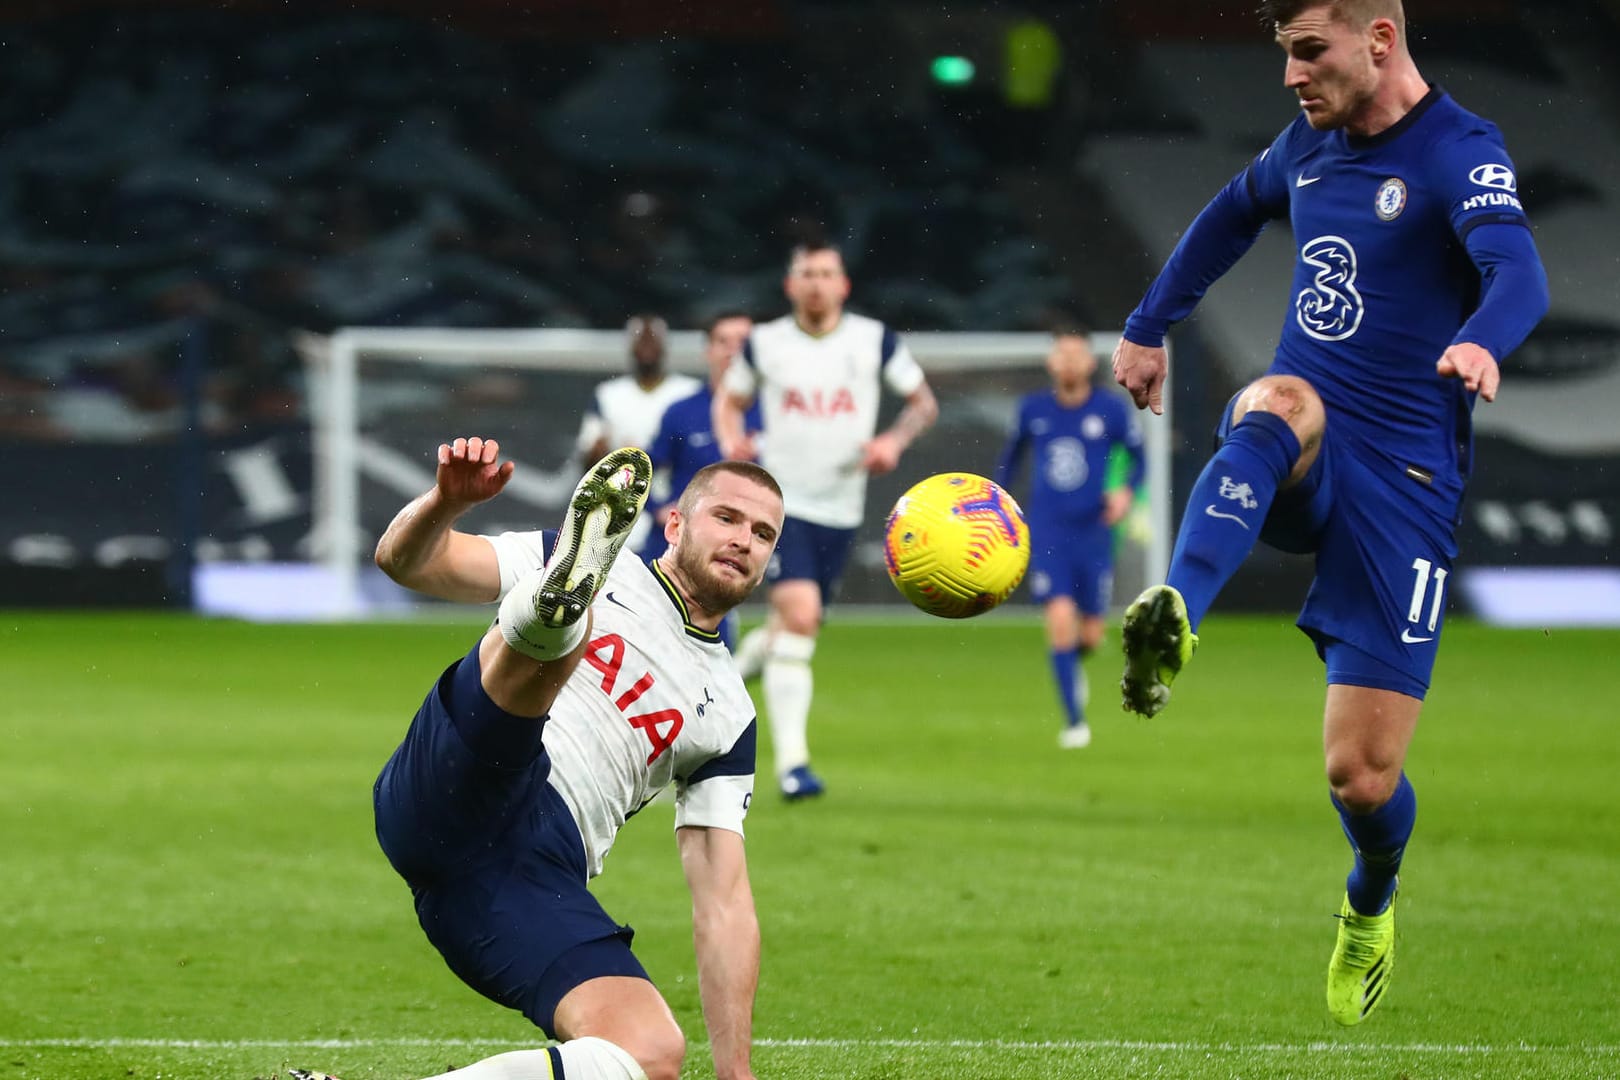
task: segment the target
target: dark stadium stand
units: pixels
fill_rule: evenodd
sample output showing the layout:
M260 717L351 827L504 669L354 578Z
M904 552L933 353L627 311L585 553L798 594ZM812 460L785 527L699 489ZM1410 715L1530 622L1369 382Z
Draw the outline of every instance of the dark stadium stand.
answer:
M778 309L786 249L812 233L844 242L866 306L906 329L1027 329L1042 326L1073 290L1011 200L996 193L993 164L957 124L940 122L925 96L907 105L869 95L862 79L843 80L788 35L559 41L372 10L343 15L285 15L256 10L132 10L80 4L90 10L9 23L0 60L7 153L0 157L0 301L8 431L127 438L173 428L162 408L117 394L134 379L172 383L173 343L201 317L212 327L210 418L275 413L296 396L296 361L285 339L290 327L326 332L340 325L616 326L630 310L661 310L677 325L694 325L717 308ZM44 410L17 404L48 387L55 391Z

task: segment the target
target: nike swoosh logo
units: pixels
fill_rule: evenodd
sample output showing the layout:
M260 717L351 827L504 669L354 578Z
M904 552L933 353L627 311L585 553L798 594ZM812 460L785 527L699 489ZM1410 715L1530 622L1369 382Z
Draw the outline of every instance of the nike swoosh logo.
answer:
M603 595L606 599L625 610L635 614L634 610L625 605L617 599L612 591L607 591Z
M1302 173L1296 180L1296 187L1301 188L1313 184L1323 178L1319 176L1307 178Z
M1235 522L1247 530L1250 530L1250 526L1241 518L1235 515L1218 511L1213 504L1206 506L1205 513L1209 516L1216 518L1225 519Z
M1408 644L1417 644L1432 641L1433 637L1412 636L1411 631L1407 629L1403 629L1401 636L1402 642Z

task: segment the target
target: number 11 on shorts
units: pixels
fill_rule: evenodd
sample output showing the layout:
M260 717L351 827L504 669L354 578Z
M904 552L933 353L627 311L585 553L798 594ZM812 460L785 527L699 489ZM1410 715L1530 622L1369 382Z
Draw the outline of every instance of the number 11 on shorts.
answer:
M1444 583L1448 575L1448 570L1444 568L1435 568L1430 560L1418 558L1411 564L1416 575L1408 615L1408 622L1415 625L1419 622L1432 577L1433 587L1433 596L1425 629L1432 633L1436 630L1443 603Z

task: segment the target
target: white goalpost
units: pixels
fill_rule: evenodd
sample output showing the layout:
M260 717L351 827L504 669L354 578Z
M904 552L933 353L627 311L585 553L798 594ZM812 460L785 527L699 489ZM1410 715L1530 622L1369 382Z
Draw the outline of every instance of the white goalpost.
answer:
M519 330L344 328L327 339L302 341L314 435L314 500L310 555L321 576L322 613L333 618L360 618L407 609L410 602L375 569L370 558L377 536L400 505L433 484L433 449L443 440L474 434L497 438L519 467L503 496L469 514L460 527L479 532L553 526L580 472L571 449L594 384L626 371L626 342L622 331L563 329ZM940 423L908 452L896 474L870 482L867 515L839 604L904 604L886 583L873 538L895 496L920 478L944 470L991 473L1020 395L1049 384L1043 365L1051 338L1042 332L918 332L903 337L934 385L941 407ZM1171 545L1169 393L1164 417L1143 416L1146 463L1146 530L1119 551L1115 600L1125 602L1143 585L1163 579ZM702 375L701 332L681 330L670 335L670 368ZM1092 345L1104 367L1118 339L1118 333L1093 334Z

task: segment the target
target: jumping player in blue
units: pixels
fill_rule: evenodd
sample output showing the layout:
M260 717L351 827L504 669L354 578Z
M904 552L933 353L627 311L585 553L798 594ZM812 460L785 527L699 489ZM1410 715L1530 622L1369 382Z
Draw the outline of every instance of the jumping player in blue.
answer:
M1084 331L1070 327L1055 331L1046 362L1053 386L1021 399L1016 422L998 462L994 479L1010 490L1026 453L1033 449L1034 462L1028 496L1023 503L1032 543L1029 581L1033 600L1043 605L1051 665L1066 720L1058 745L1070 749L1088 746L1092 735L1083 713L1087 697L1083 659L1101 644L1112 584L1113 526L1131 510L1134 489L1143 469L1140 429L1123 399L1114 393L1095 391L1092 382L1098 363ZM1122 446L1132 464L1122 486L1106 489L1111 451Z
M1166 363L1163 335L1246 250L1269 219L1289 218L1298 252L1278 348L1268 373L1236 394L1216 432L1220 445L1190 495L1165 585L1149 588L1126 610L1124 706L1151 717L1168 703L1169 684L1194 653L1197 628L1215 596L1257 541L1316 556L1316 575L1298 621L1326 664L1325 763L1332 801L1355 854L1327 979L1328 1010L1343 1025L1359 1023L1382 1000L1393 965L1395 880L1415 819L1415 795L1402 768L1434 664L1463 491L1471 466L1471 414L1476 395L1494 401L1502 362L1546 314L1547 284L1499 131L1423 79L1409 53L1400 0L1266 0L1261 9L1286 56L1284 83L1298 98L1302 114L1199 213L1128 323L1112 367L1137 404L1159 413Z

